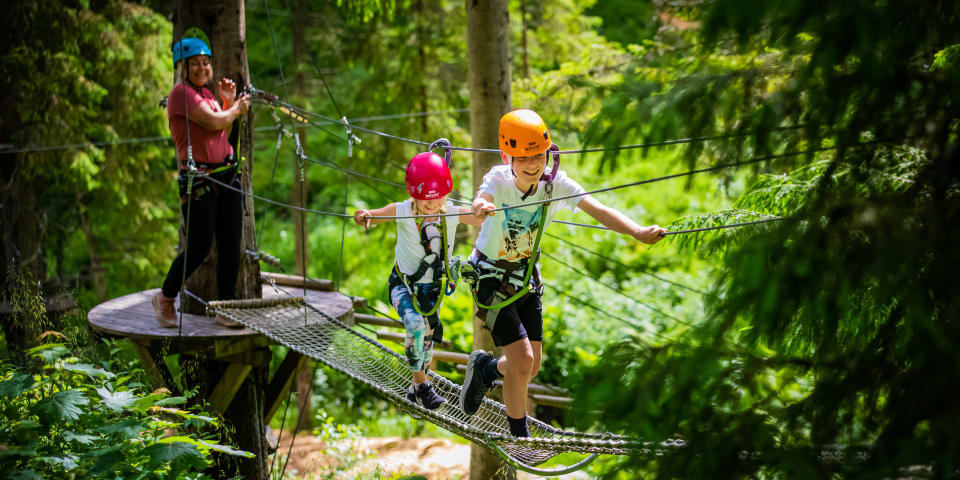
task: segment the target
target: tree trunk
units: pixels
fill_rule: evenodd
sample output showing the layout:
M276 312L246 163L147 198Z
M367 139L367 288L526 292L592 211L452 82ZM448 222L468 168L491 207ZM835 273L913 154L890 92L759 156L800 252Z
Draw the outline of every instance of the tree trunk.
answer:
M499 118L511 109L511 71L508 40L509 23L508 0L483 1L475 0L466 0L470 103L470 125L473 147L490 148L497 144ZM516 478L515 470L501 465L496 455L486 448L475 444L471 444L470 479L475 480L497 478ZM474 191L478 190L484 175L491 167L500 163L500 156L495 153L473 152L473 177ZM492 338L474 317L473 349L493 350Z
M0 168L3 175L0 181L0 225L2 232L2 251L3 257L0 263L3 268L2 275L7 275L11 268L28 270L33 278L40 280L45 278L46 267L42 248L45 217L38 214L37 192L43 191L21 174L20 166L27 161L17 157ZM9 295L4 287L4 297Z
M18 154L18 158L0 165L0 230L2 234L2 244L0 264L0 305L11 306L18 275L24 275L36 282L45 279L45 265L42 247L45 217L38 214L37 192L41 190L21 174L20 166L25 162ZM7 347L7 356L14 364L26 367L28 363L27 349L33 346L36 336L41 330L39 324L25 325L23 319L15 322L15 316L11 314L0 314L0 320Z
M178 41L180 33L194 26L205 32L210 41L212 50L213 84L223 77L231 78L239 87L249 84L249 69L247 61L244 4L243 0L229 0L225 3L178 1L174 11L174 41ZM255 226L253 198L246 195L244 199L241 257L233 261L240 261L241 265L237 281L237 299L260 298L259 264L244 253L255 250ZM215 269L217 258L216 242L204 263L187 280L186 289L206 300L215 300L217 291ZM252 179L251 172L254 166L252 137L253 113L252 108L244 122L236 121L233 128L239 132L239 144L235 150L245 159L241 179L244 191L252 192ZM180 299L184 309L188 313L203 314L203 306L189 298Z
M527 28L528 30L527 21L527 0L521 0L520 4L521 24L522 63L523 73L522 71L523 78L529 78L529 56L528 51Z
M214 83L223 77L231 78L239 87L250 84L246 50L245 13L243 0L228 0L224 2L193 2L186 0L176 0L175 10L174 41L178 41L182 32L191 27L201 28L208 36L213 54ZM233 433L231 440L240 448L255 454L253 458L239 460L232 458L220 463L221 467L217 473L222 479L237 476L251 480L268 480L263 399L266 373L264 368L258 367L247 377L224 416L224 421ZM237 283L237 299L261 298L261 286L259 276L259 263L244 253L255 250L255 222L252 196L244 196L241 258L228 260L241 262ZM235 149L243 160L241 183L245 192L252 192L253 146L253 108L245 120L234 123L234 130L240 133ZM217 292L215 274L216 244L206 261L188 280L186 288L207 300L214 299ZM180 299L186 310L192 308L196 314L202 306L187 299ZM216 362L207 361L205 366L217 371Z
M425 46L428 41L427 29L426 25L428 21L423 3L423 0L417 0L415 5L416 15L417 56L417 67L420 74L418 77L418 87L419 109L422 112L428 112L427 80L428 76ZM427 115L420 116L420 137L423 138L427 135ZM433 14L433 9L429 11Z
M85 237L90 259L91 278L97 294L98 300L102 302L106 300L106 282L104 278L104 270L96 244L96 240L88 212L83 197L83 193L77 193L77 203L80 208L81 224Z
M294 102L299 102L307 97L305 71L309 58L305 36L305 31L303 19L306 18L306 0L292 0L291 5L290 27L292 35L292 49L294 69L293 88ZM310 399L312 392L312 361L308 361L300 370L296 378L296 389L298 402L298 427L302 430L313 430L313 416ZM305 212L297 210L292 212L295 225L295 275L307 275L308 255L305 219ZM305 208L308 184L306 180L307 163L304 163L302 172L296 172L291 193L291 204ZM302 144L306 146L306 126L297 129Z

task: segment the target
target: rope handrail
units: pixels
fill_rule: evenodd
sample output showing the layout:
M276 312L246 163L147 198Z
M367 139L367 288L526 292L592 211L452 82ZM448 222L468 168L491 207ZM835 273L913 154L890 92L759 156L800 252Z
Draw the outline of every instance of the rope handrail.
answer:
M583 251L599 258L607 262L615 263L620 266L634 271L637 268L625 264L617 260L587 248L556 235L547 232L546 235L571 246L579 250ZM678 282L668 279L647 271L638 272L677 287L683 289L702 295L707 295L707 292L693 288Z
M702 173L717 171L724 169L778 159L837 149L839 147L822 147L792 152L756 157L747 160L698 169L612 186L564 196L554 197L548 200L539 200L491 209L489 212L494 212L539 205L549 202L566 199L574 198L657 182ZM312 213L343 218L352 217L352 215L335 213L295 206L263 197L226 184L215 179L201 172L196 175L227 188L276 205ZM372 219L395 219L447 217L465 215L470 213L438 213L430 215L376 216L368 216ZM675 233L691 233L684 231L679 231ZM862 143L858 145L865 145L868 143ZM665 234L670 235L671 231Z
M714 226L680 230L668 231L663 235L672 235L701 232L739 227L776 221L786 220L788 217L771 217L762 219L731 224L718 225ZM612 231L609 227L579 223L575 222L556 220L553 222L579 227L591 228L601 230Z
M693 326L688 322L666 313L661 310L631 296L620 289L604 283L583 271L571 265L567 262L552 255L546 252L541 252L542 255L567 269L571 270L581 276L589 279L624 297L629 299L653 312L687 326Z
M724 169L753 164L765 161L791 157L831 150L835 150L840 147L830 146L814 148L798 151L760 156L745 160L677 173L598 189L542 200L495 208L491 210L493 212L538 205L549 202L553 202L571 198L583 197L591 194L600 193L657 182L702 173L717 171Z
M582 149L560 150L559 154L576 154L651 148L726 139L731 138L746 137L753 134L749 132L735 132L730 133L699 137L691 137L665 140L661 141L608 147L597 147ZM375 135L417 145L429 145L429 142L396 135L364 127L359 127L307 109L278 100L274 102L302 115L316 117L332 124L339 124L346 127L348 126ZM453 150L487 153L500 153L499 149L471 147L462 147L450 145L442 148ZM806 125L786 125L772 128L771 131L782 131L806 128Z
M150 136L97 141L93 141L53 145L29 145L17 148L13 146L6 146L0 147L0 155L7 154L29 153L95 147L102 147L131 144L172 141L172 136ZM351 124L382 120L401 119L405 118L440 115L446 115L454 113L462 113L470 110L466 108L452 110L423 112L414 112L351 118L347 119ZM254 127L254 132L276 132L276 126L266 126ZM293 127L318 126L320 124L308 123L295 123ZM340 122L326 122L330 124Z

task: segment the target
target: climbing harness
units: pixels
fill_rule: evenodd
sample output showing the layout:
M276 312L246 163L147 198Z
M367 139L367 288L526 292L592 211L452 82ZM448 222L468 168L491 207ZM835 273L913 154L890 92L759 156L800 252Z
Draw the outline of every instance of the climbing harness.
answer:
M503 260L490 261L481 251L476 251L478 261L474 263L468 263L462 266L460 274L468 283L476 306L485 310L495 310L508 306L532 290L530 282L536 268L536 261L539 257L539 248L546 219L546 214L550 202L543 204L540 219L538 225L538 231L532 251L537 253L520 262L511 262ZM496 294L510 295L507 299L495 305L484 305L477 296L480 282L483 278L501 277L500 285L491 298L491 304ZM523 267L524 260L526 264L525 272L521 286L511 295L512 285L510 281L511 277L516 278L512 273ZM537 273L535 279L539 290L540 281ZM482 262L488 266L481 265Z
M424 317L434 315L441 305L444 294L448 296L454 293L456 281L458 274L453 273L452 268L453 263L459 267L460 259L455 256L453 261L449 260L447 244L446 225L445 219L439 218L437 222L424 222L422 226L417 224L420 234L420 242L426 253L421 259L417 271L410 275L406 275L400 270L399 265L395 264L394 269L403 284L411 296L412 304L416 312ZM437 299L432 308L427 312L423 312L418 303L417 296L418 283L429 269L433 276L433 283L441 283L444 275L447 279L446 289ZM430 244L439 237L440 244L440 253Z

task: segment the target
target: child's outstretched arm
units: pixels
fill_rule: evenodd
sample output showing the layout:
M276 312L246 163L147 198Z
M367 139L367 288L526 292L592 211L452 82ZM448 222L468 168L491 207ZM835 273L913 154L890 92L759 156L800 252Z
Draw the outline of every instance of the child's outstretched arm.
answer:
M608 207L592 197L588 195L579 200L578 207L605 226L616 232L628 235L645 244L655 244L663 238L667 230L656 225L646 226L640 226L618 210Z
M387 219L371 218L369 217L384 216L396 216L396 205L392 203L383 207L371 210L361 209L356 210L354 216L355 223L364 227L368 231L370 226L373 225L392 221L392 219Z

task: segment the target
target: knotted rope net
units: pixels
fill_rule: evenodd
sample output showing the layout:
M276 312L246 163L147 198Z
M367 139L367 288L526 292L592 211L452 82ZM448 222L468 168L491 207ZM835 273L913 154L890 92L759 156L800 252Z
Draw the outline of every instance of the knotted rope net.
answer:
M418 419L431 422L449 431L489 448L497 445L515 459L527 465L536 466L563 452L606 454L652 453L669 446L662 443L639 442L623 436L605 433L586 433L561 430L531 418L529 424L530 438L517 438L510 434L504 405L486 397L476 415L468 416L458 408L460 386L430 371L429 375L438 394L448 401L442 407L432 411L406 399L406 392L411 380L406 360L399 354L376 341L353 330L347 325L304 302L302 296L277 299L222 301L209 302L207 315L218 315L240 323L295 351L308 356L372 388L405 412Z

